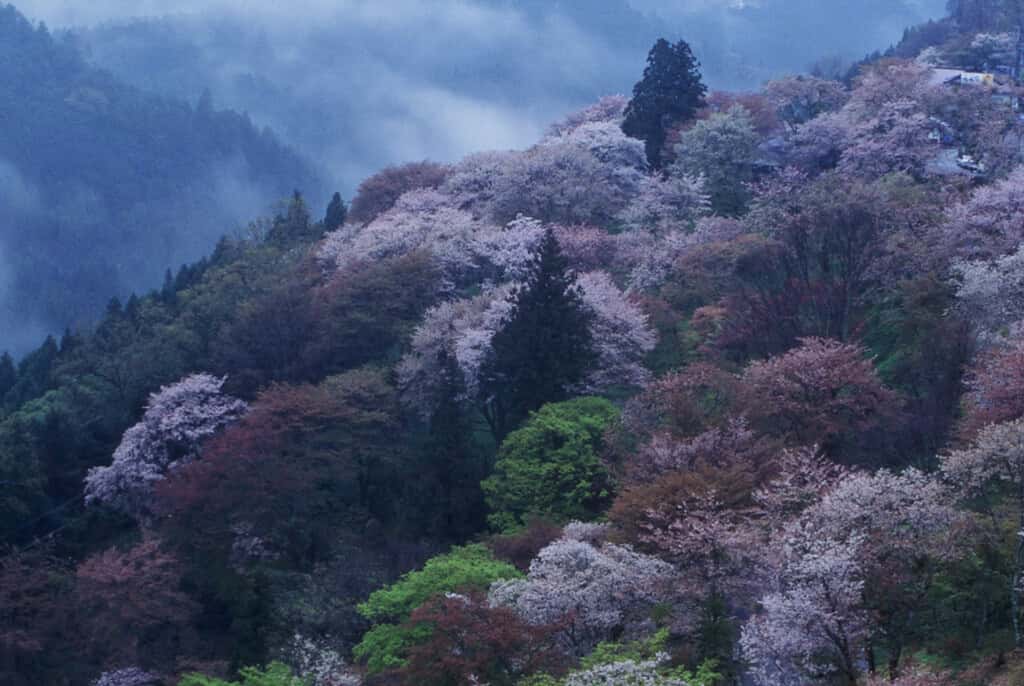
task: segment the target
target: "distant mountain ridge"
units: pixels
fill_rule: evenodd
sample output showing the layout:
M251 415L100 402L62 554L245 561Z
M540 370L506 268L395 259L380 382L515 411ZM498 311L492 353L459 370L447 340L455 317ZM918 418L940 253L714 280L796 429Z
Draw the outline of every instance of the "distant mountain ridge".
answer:
M319 196L323 191L320 172L267 130L258 130L245 115L215 109L208 96L193 106L186 102L145 93L88 64L72 45L54 39L44 25L34 25L12 5L0 6L0 188L0 349L36 344L40 334L90 322L111 297L157 286L164 272L208 253L223 230L242 224L297 188Z

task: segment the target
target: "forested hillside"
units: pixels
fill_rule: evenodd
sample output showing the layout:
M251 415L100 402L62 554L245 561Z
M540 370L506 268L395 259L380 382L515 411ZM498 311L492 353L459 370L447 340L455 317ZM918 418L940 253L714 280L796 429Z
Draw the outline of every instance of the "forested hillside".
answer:
M31 25L12 5L0 6L0 322L0 349L28 350L46 333L93 322L111 297L159 285L166 270L206 255L220 235L244 227L252 217L298 188L317 196L323 193L317 171L267 132L256 129L244 115L216 110L208 97L193 104L141 92L88 65L73 48L55 40L44 27Z
M450 165L420 161L384 169L363 181L349 206L336 196L323 214L300 195L146 295L112 302L98 325L47 340L19 364L0 360L0 681L17 686L390 686L732 686L1014 686L1024 675L1021 597L1024 593L1024 140L1017 52L1005 50L1023 4L987 1L982 24L968 23L973 0L961 0L941 31L902 56L866 61L849 84L810 76L786 77L744 94L709 90L687 42L657 41L630 97L608 96L557 122L529 149L479 152ZM962 46L990 46L984 66L959 63Z

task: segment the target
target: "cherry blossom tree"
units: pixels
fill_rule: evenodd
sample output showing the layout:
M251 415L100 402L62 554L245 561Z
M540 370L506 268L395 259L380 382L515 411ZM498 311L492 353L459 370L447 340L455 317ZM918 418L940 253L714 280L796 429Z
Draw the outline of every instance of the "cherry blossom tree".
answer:
M452 198L455 207L470 212L476 220L489 220L493 214L496 197L499 190L505 183L505 177L510 173L520 152L511 151L489 151L470 155L454 165L450 174L440 188L441 192Z
M1024 166L1015 170L1006 178L978 189L967 201L951 208L943 231L951 253L964 259L993 259L1015 251L1024 239Z
M493 337L502 328L511 309L510 285L490 289L470 299L444 302L429 311L413 335L411 352L404 357L398 367L399 381L407 402L422 412L429 412L441 378L438 354L444 349L456 361L463 376L467 399L479 399L481 367L490 349ZM598 362L584 380L579 392L591 392L618 385L643 385L650 375L642 365L643 356L655 346L655 335L640 308L628 299L604 272L592 272L578 277L583 302L594 314L591 320L591 335L596 347Z
M362 682L355 672L348 666L339 652L322 640L318 640L297 632L286 650L287 663L291 665L298 676L311 686L361 686Z
M1017 530L1024 530L1024 419L1018 418L1011 421L989 425L979 431L976 438L969 447L951 452L942 458L942 473L953 485L965 500L975 497L1000 484L1009 485L1018 519ZM1020 623L1022 584L1024 577L1024 536L1018 535L1015 547L1013 580L1010 588L1014 636L1017 646L1022 645L1022 632Z
M631 233L650 232L656 236L671 235L690 230L698 219L710 212L710 199L705 190L705 181L700 177L680 173L667 176L646 176L639 184L638 193L633 196L629 203L618 215L618 219ZM630 237L634 240L639 237Z
M767 441L750 429L746 418L729 418L725 426L715 426L694 437L678 437L667 431L659 431L639 447L626 466L626 478L633 483L648 482L664 474L679 471L696 471L703 468L729 468L739 465L750 469L765 448L772 449Z
M736 219L714 216L698 218L690 231L672 231L663 235L634 231L620 235L620 246L618 261L622 268L630 270L628 279L630 288L636 290L653 291L664 284L672 275L692 275L697 271L685 261L691 258L698 260L703 255L712 253L719 244L727 244L747 232L747 228Z
M864 350L859 346L821 338L800 339L800 347L783 355L750 364L742 375L746 409L753 424L769 435L779 436L796 445L819 444L824 452L838 453L856 446L865 432L885 426L898 408L898 396L881 382Z
M92 686L159 686L162 682L162 678L158 675L143 670L137 667L128 667L112 671L104 672L97 680L93 682Z
M200 444L223 427L240 418L247 410L247 403L221 392L225 379L205 374L195 374L163 388L150 396L145 413L141 421L127 430L114 454L111 465L90 469L85 481L86 503L100 503L139 518L144 518L152 514L151 503L154 486L170 472L195 460L199 455Z
M788 139L786 145L786 152L788 163L808 173L815 174L835 167L852 137L852 127L849 119L836 112L828 112L797 126Z
M751 674L758 686L802 686L810 680L826 677L839 678L848 686L855 686L860 673L859 659L867 634L868 620L860 602L865 581L856 560L861 540L855 539L842 544L826 539L819 539L793 531L784 551L786 559L782 571L785 582L779 590L768 593L761 600L762 612L743 626L740 642L745 658L751 663Z
M776 109L779 118L791 127L808 122L822 114L840 109L846 102L848 94L840 82L801 75L786 77L768 82L765 87L765 94Z
M521 213L552 223L607 225L626 204L644 177L643 172L629 165L620 166L622 157L629 158L629 151L621 148L626 139L610 141L599 134L608 132L608 125L589 124L565 138L546 142L508 159L509 165L494 180L493 216L499 223L508 222ZM597 154L609 155L610 162L602 161ZM579 140L586 134L595 134L590 140Z
M162 550L159 539L151 537L127 551L120 551L113 548L89 557L79 565L76 574L77 611L81 619L83 649L88 653L106 656L104 662L118 664L172 664L178 646L190 631L189 620L199 609L199 605L180 589L184 567L174 556Z
M400 197L392 208L378 216L366 226L349 225L327 235L318 250L320 260L338 270L362 261L403 256L425 247L442 266L442 270L450 280L455 281L475 273L478 267L472 246L474 236L485 228L467 212L452 207L450 198L437 190L423 189L409 192Z
M643 621L645 611L668 594L666 585L673 577L673 568L662 561L634 552L627 547L606 543L599 545L563 537L542 550L532 563L527 579L494 583L489 594L489 603L495 607L510 607L531 625L564 624L558 635L565 650L577 656L588 654L599 642L613 638L621 631Z
M953 263L952 268L957 280L957 294L958 308L962 314L973 326L981 344L987 346L998 342L1001 335L1006 333L1006 328L1024 320L1024 243L1013 252L997 258L993 261L982 260L960 261Z
M555 235L562 250L574 268L581 273L612 268L616 264L622 242L615 236L600 228L588 226L575 226L555 225L550 227Z
M593 667L574 672L565 679L564 686L696 686L683 679L665 675L665 669L670 662L670 656L666 653L658 653L650 660L623 660Z
M909 100L898 100L884 103L868 118L853 125L849 130L850 143L843 150L839 163L840 171L847 174L869 178L878 178L894 172L905 172L917 178L923 177L926 163L934 154L934 147L928 139L932 124L927 115L916 102Z
M853 122L861 122L870 120L887 105L901 101L920 101L933 88L929 81L930 69L911 60L887 59L872 64L863 69L856 80L848 101L842 110Z
M1024 415L1024 341L1016 334L1011 340L983 352L975 361L967 376L967 392L964 399L965 413L961 426L961 434L969 439L987 425L1015 420Z
M650 374L642 365L643 357L655 347L656 338L646 315L613 282L606 272L590 272L579 277L577 282L582 290L583 301L595 314L591 326L591 333L598 356L598 364L586 378L585 389L594 391L615 386L642 386L649 380Z
M540 145L554 145L565 143L587 151L603 164L607 166L612 173L623 176L621 182L629 189L635 181L635 174L646 172L648 168L643 143L624 134L619 124L613 121L596 121L584 123L557 137L553 137L543 140Z
M413 335L410 353L403 357L398 367L398 377L405 401L427 417L433 409L439 386L443 379L443 370L440 365L441 352L445 351L455 360L462 375L467 398L476 398L480 391L480 369L490 349L492 339L511 309L508 297L512 286L507 285L487 290L473 298L444 302L428 311Z
M360 224L369 222L390 209L404 193L421 188L435 188L445 181L450 169L446 166L426 161L421 161L384 169L364 180L359 186L348 213L349 220Z
M670 170L672 174L703 178L705 187L710 197L712 209L718 214L735 217L745 211L749 195L747 184L752 181L759 137L746 110L738 105L726 112L712 114L708 119L698 122L683 134L675 148L676 161Z
M760 684L798 684L808 677L837 676L852 686L864 671L861 656L867 657L867 670L875 671L874 648L885 646L890 674L897 675L903 651L912 635L939 564L961 554L957 529L961 519L940 481L913 469L902 473L852 474L785 528L776 547L780 554L775 588L761 599L762 612L743 628L741 644Z
M550 127L548 136L559 136L570 133L584 124L610 122L621 125L629 99L623 95L609 95L602 97L595 103L583 109L568 115L560 121Z

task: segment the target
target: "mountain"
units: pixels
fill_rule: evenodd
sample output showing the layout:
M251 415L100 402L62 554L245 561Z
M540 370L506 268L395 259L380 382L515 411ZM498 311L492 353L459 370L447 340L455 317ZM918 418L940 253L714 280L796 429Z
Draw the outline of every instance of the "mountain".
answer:
M192 105L183 100L142 91L87 63L73 47L54 38L43 25L34 25L10 5L0 7L0 323L0 349L23 350L43 334L89 323L111 298L158 285L166 270L206 255L223 231L239 226L297 187L318 198L323 192L320 172L266 129L258 129L246 115L215 109L208 94Z

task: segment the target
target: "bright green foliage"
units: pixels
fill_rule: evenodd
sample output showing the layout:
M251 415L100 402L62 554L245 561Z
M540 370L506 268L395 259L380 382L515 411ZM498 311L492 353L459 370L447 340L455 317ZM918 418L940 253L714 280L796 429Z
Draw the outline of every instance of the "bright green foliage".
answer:
M578 519L593 519L609 498L609 476L599 457L605 431L618 415L618 410L608 401L600 398L586 397L544 406L521 428L508 436L501 446L494 474L482 484L492 514L488 518L492 527L498 530L509 530L523 525L530 515L562 522Z
M226 681L196 673L185 675L177 686L308 686L308 682L302 678L294 676L288 666L278 662L272 662L264 671L254 667L247 667L240 670L241 681Z
M369 673L375 674L388 669L396 669L404 667L407 663L405 656L412 647L430 639L433 629L425 624L383 624L375 626L364 634L362 640L353 650L354 657L365 664Z
M669 636L669 628L662 628L647 638L629 643L604 642L597 645L593 652L581 660L580 665L581 669L591 669L598 666L629 660L640 662L653 659L661 652L665 652Z
M521 573L510 564L496 560L488 549L479 543L453 548L451 552L429 559L422 569L405 574L400 580L391 585L374 592L367 601L359 605L358 610L365 618L376 621L399 621L405 618L417 607L427 600L443 593L459 590L485 590L495 581L522 577Z
M408 618L411 612L429 599L448 592L469 590L484 591L495 581L522 577L521 573L510 564L495 560L489 549L479 543L455 548L449 553L429 559L422 569L407 573L397 582L374 592L367 601L358 606L358 610L364 617L375 621L400 622ZM432 630L426 625L392 624L379 624L367 632L353 651L356 658L365 662L371 673L405 665L404 656L409 648L430 638Z

